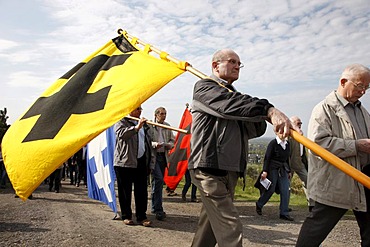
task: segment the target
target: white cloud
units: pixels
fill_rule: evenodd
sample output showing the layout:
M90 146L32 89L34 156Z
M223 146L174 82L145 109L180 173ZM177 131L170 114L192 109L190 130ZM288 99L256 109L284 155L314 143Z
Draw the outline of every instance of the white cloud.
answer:
M122 1L74 0L50 0L46 1L29 1L25 6L33 11L27 11L12 1L3 6L0 11L7 17L0 36L0 69L4 72L0 81L1 87L12 93L12 88L33 87L39 92L56 79L116 35L117 28L122 28L132 34L179 59L188 61L196 68L204 73L209 74L212 53L221 48L229 47L237 51L245 65L241 72L240 79L234 84L242 91L260 97L267 98L292 115L296 112L303 114L302 119L308 120L311 107L337 86L337 78L347 64L357 62L370 66L370 2L366 0L344 1L301 0L221 1L169 1L147 0ZM152 115L152 111L159 105L165 106L169 112L168 121L175 126L180 120L185 103L191 101L192 87L197 78L188 73L173 81L145 103L145 114ZM5 12L23 11L18 19L13 18ZM0 98L0 107L10 104ZM363 102L370 101L365 94Z

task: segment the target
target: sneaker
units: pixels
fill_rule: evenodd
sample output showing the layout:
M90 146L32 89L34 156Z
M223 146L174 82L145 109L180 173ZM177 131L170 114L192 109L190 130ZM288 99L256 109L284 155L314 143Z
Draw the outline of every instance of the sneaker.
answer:
M196 199L191 199L191 203L192 202L198 203L199 201L199 200L195 198Z
M164 212L157 212L156 215L156 219L161 221L165 219L166 217L166 213Z
M148 220L150 219L146 219L138 223L144 226L145 227L151 227L152 225L152 221Z
M186 195L182 195L182 201L186 202Z
M258 215L262 215L262 208L260 208L257 204L256 202L256 211Z
M134 225L134 224L133 220L129 219L124 219L123 222L125 225Z

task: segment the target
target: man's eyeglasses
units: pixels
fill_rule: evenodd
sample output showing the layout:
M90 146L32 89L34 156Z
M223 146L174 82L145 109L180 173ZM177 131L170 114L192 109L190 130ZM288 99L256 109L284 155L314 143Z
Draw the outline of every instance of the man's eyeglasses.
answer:
M369 84L368 86L364 86L354 82L350 80L348 81L351 82L355 87L356 88L362 90L360 91L365 91L369 89L370 88Z
M230 59L226 60L220 60L217 62L225 62L225 61L233 65L233 66L237 66L236 65L240 68L243 68L244 66L244 64L239 61L238 61L234 59Z

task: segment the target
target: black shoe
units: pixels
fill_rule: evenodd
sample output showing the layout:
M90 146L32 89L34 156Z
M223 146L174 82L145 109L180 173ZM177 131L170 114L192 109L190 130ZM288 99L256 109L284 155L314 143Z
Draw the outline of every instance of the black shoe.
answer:
M157 212L156 215L156 219L161 221L165 219L166 217L166 213L164 212Z
M280 215L280 219L290 221L294 221L294 220L291 216L287 215Z
M182 201L186 202L186 195L182 195Z
M49 187L49 192L51 192L52 191L52 187Z
M256 202L256 211L258 215L262 215L262 208L260 208L257 204Z
M288 212L292 212L293 211L292 208L288 208Z
M309 212L312 212L312 210L314 206L309 206Z

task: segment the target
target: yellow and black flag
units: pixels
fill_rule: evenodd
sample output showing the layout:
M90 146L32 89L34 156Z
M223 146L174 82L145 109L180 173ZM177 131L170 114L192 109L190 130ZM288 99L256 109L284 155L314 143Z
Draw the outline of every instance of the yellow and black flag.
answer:
M167 60L154 57L149 54L149 49L140 50L134 40L129 41L123 34L110 41L60 78L37 99L34 103L9 129L4 137L2 144L2 150L4 161L9 178L17 195L24 200L61 164L96 136L128 114L174 78L186 71L174 63Z

